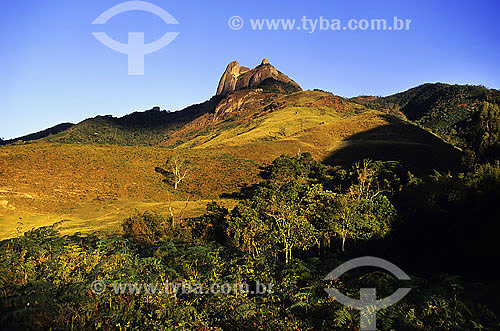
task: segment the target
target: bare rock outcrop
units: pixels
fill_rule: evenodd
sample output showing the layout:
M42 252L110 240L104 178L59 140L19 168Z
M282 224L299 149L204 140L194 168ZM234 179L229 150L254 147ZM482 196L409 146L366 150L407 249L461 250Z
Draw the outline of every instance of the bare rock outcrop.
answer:
M226 95L238 90L249 88L257 88L264 80L271 78L279 82L289 84L298 90L301 90L300 86L291 79L282 73L278 71L275 67L271 65L267 59L263 59L260 65L251 70L245 67L240 67L237 61L230 62L221 78L218 86L216 95Z
M237 79L240 74L240 69L238 61L234 61L229 63L225 71L220 80L217 91L216 95L225 95L235 90L236 82L237 84Z

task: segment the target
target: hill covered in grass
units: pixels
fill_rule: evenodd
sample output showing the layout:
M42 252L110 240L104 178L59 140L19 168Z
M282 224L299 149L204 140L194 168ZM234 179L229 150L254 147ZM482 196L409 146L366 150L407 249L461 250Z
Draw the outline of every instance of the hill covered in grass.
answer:
M53 131L37 140L21 141L0 148L0 218L11 231L17 222L46 225L50 214L60 220L70 218L84 219L92 214L93 219L107 218L115 206L121 213L132 210L139 203L154 204L165 202L170 194L154 169L163 165L166 160L175 156L180 157L189 163L189 176L171 198L180 203L189 195L194 199L219 199L255 182L261 166L267 164L282 154L310 153L316 160L332 165L348 166L366 158L388 161L397 161L416 174L426 174L438 171L456 170L461 163L462 153L441 138L406 120L406 108L402 106L412 104L401 96L395 97L346 99L321 90L304 91L290 79L278 74L265 78L255 85L250 84L250 79L233 91L215 96L206 101L175 112L163 111L158 107L142 112L135 112L122 117L102 116L88 119L57 132ZM424 99L417 91L413 91L413 98ZM269 70L269 64L261 64L258 68ZM250 73L258 76L259 70Z

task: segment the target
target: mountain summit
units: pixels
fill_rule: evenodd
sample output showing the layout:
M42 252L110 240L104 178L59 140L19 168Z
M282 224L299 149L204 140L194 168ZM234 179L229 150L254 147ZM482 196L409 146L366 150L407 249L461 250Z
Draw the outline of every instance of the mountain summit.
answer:
M267 59L263 59L260 65L251 70L246 67L240 66L238 62L236 61L229 63L219 82L216 95L226 95L238 90L249 88L257 88L264 83L273 82L278 82L286 84L294 90L301 91L301 87L295 82L287 76L280 72L273 66L269 62Z

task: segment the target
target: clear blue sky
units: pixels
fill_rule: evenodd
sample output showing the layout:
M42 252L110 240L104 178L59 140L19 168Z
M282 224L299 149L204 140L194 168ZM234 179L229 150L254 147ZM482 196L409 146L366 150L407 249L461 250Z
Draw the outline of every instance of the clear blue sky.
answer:
M168 25L153 14L135 11L120 14L102 26L91 25L92 21L107 9L122 2L118 0L18 0L2 2L0 13L0 41L2 46L0 54L0 137L10 138L41 130L62 122L77 122L96 115L112 114L117 116L158 105L165 109L176 110L207 99L215 93L218 81L228 62L238 60L242 65L254 67L265 57L281 71L289 75L305 89L321 88L346 97L361 95L388 95L427 82L436 82L481 84L491 88L500 88L500 22L498 18L500 3L496 0L468 1L439 1L433 0L405 1L347 0L311 1L274 0L260 1L188 1L154 0L149 1L166 10L179 21L180 25ZM332 19L386 18L391 21L394 16L412 19L411 31L317 31L312 34L301 31L252 31L247 20L251 18L300 18L305 15L311 18L322 16ZM92 31L102 31L118 41L127 42L128 32L145 32L146 42L154 41L168 31L181 32L176 40L163 49L145 57L145 76L131 76L127 75L127 56L108 49L94 38ZM228 28L228 18L237 14L246 20L242 29L236 32Z

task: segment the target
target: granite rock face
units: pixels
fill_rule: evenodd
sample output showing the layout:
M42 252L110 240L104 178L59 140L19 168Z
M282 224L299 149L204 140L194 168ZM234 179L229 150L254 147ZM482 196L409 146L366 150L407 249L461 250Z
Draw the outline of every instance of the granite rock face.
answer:
M245 67L240 67L237 61L230 62L221 78L218 86L216 95L227 95L235 91L250 88L256 88L266 79L271 78L277 81L292 85L299 90L301 90L300 86L291 79L277 70L274 66L271 65L267 59L263 59L260 65L251 70Z
M229 63L225 71L220 80L217 91L216 95L225 95L235 90L236 82L237 84L237 79L240 74L240 70L239 63L234 61Z

